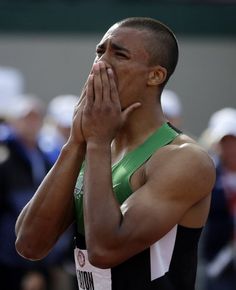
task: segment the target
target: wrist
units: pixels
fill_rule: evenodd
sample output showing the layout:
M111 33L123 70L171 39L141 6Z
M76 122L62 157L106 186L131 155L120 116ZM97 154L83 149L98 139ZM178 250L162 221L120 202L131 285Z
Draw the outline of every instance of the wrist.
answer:
M79 144L74 142L70 140L68 140L64 145L62 148L62 151L67 152L73 153L72 152L76 155L77 154L81 156L82 154L84 157L86 150L86 143L81 143Z
M91 169L92 167L95 171L96 170L100 167L103 168L100 170L105 170L106 167L110 168L111 166L111 146L109 142L106 143L102 142L104 143L98 142L100 143L94 142L89 142L87 143L86 152L86 162L87 166Z
M88 140L87 143L87 147L86 145L87 151L90 150L102 150L106 151L109 150L110 152L111 148L111 143L109 142L98 140Z

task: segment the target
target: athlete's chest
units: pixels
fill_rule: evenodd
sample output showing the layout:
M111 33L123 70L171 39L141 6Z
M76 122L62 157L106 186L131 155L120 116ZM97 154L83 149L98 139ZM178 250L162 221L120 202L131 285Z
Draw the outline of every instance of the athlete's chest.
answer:
M131 176L129 181L130 183L130 187L132 190L132 192L134 192L144 185L146 183L147 179L145 167L145 164L144 164L134 172Z

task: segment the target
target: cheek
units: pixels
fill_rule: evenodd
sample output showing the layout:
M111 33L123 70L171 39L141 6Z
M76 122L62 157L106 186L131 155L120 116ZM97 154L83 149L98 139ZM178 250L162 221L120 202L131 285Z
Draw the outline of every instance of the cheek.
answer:
M234 146L230 146L229 151L228 149L229 155L228 153L229 157L230 158L236 159L236 145Z
M222 151L224 152L224 156L229 159L236 159L236 142L224 142L226 143L222 144Z
M37 133L40 129L42 126L43 122L42 118L34 116L30 117L25 120L25 129L31 131L33 133L37 134Z
M135 92L135 91L138 92L145 86L145 83L144 74L131 73L128 71L124 72L126 73L118 74L117 77L117 85L119 93L130 92L130 91Z
M126 107L137 100L141 96L142 96L144 91L146 88L145 72L141 69L138 67L130 69L124 68L126 69L117 68L119 69L114 69L117 82L117 86L120 99L122 107Z

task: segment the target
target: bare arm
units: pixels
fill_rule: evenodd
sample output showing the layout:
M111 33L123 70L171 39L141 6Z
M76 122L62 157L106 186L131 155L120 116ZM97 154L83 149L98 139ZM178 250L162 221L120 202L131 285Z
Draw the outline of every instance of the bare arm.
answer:
M67 144L63 149L56 163L44 180L33 197L23 210L19 216L16 225L16 233L17 237L16 244L16 248L19 254L29 259L40 259L47 255L59 237L72 222L74 218L73 215L73 192L76 180L83 160L84 148Z
M160 151L150 160L146 166L146 180L145 184L135 191L120 207L114 195L111 183L110 161L108 156L110 156L109 150L98 144L95 146L94 144L87 149L87 169L85 175L85 208L84 208L86 220L86 240L91 262L95 265L102 267L111 267L121 263L136 254L142 251L160 239L172 229L175 225L179 224L183 221L186 214L199 202L209 195L214 182L214 170L211 162L206 155L195 151L190 145L189 148L180 148L173 146L174 149L166 148ZM203 226L208 212L204 210L199 215L194 217L194 225ZM99 163L99 173L96 169ZM91 209L96 208L96 211Z
M35 194L29 202L24 208L20 214L17 220L15 229L17 238L16 241L16 248L19 254L29 259L36 260L45 257L57 241L59 237L74 220L73 201L73 193L77 177L84 159L85 153L85 143L81 129L81 119L84 102L84 98L86 94L86 89L83 90L82 96L75 109L70 137L68 141L62 149L57 161L42 182Z
M97 66L95 70L93 85L95 94L93 98L88 98L83 117L83 130L87 144L84 192L84 203L85 231L86 241L90 262L96 266L104 268L117 265L145 249L168 233L174 226L182 222L186 214L199 202L209 196L214 182L214 169L210 158L196 145L191 144L181 145L170 145L160 150L149 160L144 169L145 175L145 183L141 186L120 206L115 197L112 187L111 164L111 141L125 112L119 112L118 99L112 75L108 74L111 96L106 91L107 80L102 64L98 74L102 78L96 78ZM103 98L98 91L102 79L103 85ZM194 218L202 221L195 223L203 225L201 213ZM204 214L207 215L207 206Z

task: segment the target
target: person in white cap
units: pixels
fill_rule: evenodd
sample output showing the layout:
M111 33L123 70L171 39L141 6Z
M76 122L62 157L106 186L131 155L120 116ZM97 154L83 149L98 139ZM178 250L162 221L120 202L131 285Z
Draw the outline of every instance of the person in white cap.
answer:
M41 262L33 264L32 262L26 261L19 256L15 250L14 243L15 236L14 233L14 226L16 218L22 207L32 196L35 190L51 167L51 165L48 161L45 154L38 148L37 137L39 131L42 125L44 110L42 102L36 97L29 95L19 95L11 106L6 108L4 113L5 123L0 125L0 187L1 191L0 214L0 273L1 289L5 290L10 289L21 290L21 281L25 276L29 270L37 272L46 283L46 278L45 274L48 270L43 266Z
M58 242L54 249L46 259L35 263L27 261L18 255L14 246L15 236L14 231L15 221L24 204L31 199L35 191L53 164L48 160L48 156L39 148L38 139L38 135L42 126L45 110L45 105L39 97L24 94L16 98L16 102L5 113L5 124L0 124L0 218L0 272L1 290L22 290L21 283L31 283L35 276L31 273L37 274L41 279L33 281L39 282L38 287L42 284L51 284L55 283L54 276L59 268L59 264L65 261L70 244L70 236L64 234Z
M21 100L22 94L24 94L25 81L23 73L21 71L14 67L2 66L0 66L0 120L4 121L5 117L9 116L8 115L8 111L16 104L16 101L18 105Z
M211 208L202 243L203 257L206 263L205 290L235 290L236 280L236 108L226 107L216 112L211 116L205 137L210 138L211 150L214 150L214 160L216 164L216 182L212 194Z
M66 142L69 136L72 123L73 114L75 105L78 101L78 96L70 94L62 94L64 95L59 95L53 98L49 103L47 109L47 114L45 120L45 124L42 129L40 135L40 147L48 156L51 162L55 162L59 154L62 147Z

